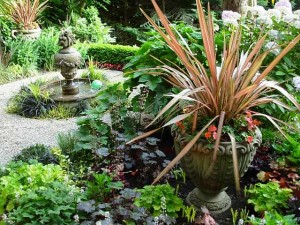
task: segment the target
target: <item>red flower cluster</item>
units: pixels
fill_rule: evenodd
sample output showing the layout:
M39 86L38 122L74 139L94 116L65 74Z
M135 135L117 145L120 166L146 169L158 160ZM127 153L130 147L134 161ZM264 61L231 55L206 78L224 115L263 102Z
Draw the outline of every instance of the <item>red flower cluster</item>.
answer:
M180 129L182 132L185 128L184 124L180 121L177 121L179 122L176 122L176 124Z
M104 63L102 63L101 62L100 67L103 68L114 70L122 71L124 66L125 65L119 64Z
M249 132L250 131L253 131L255 127L261 124L261 122L255 119L253 120L251 113L252 112L247 111L246 114L246 119L248 127ZM253 136L248 136L247 138L247 142L250 143L254 142L253 141Z
M208 130L204 135L206 139L214 138L212 139L216 140L217 136L217 127L214 125L210 125L208 128Z

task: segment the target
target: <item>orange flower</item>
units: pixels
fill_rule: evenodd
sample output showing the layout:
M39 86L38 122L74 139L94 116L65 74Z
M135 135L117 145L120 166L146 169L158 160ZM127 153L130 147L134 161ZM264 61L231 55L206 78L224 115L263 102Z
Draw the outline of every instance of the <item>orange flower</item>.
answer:
M254 125L258 126L261 125L261 121L260 121L256 119L253 120Z
M179 122L176 122L176 125L182 130L184 130L185 126L184 125L181 121L177 121Z
M205 136L206 140L207 139L211 138L211 132L206 132L204 136Z
M247 138L247 142L250 143L254 142L253 141L253 137L252 136L248 136Z
M217 131L217 127L213 125L211 125L208 127L208 131L211 132L216 132Z

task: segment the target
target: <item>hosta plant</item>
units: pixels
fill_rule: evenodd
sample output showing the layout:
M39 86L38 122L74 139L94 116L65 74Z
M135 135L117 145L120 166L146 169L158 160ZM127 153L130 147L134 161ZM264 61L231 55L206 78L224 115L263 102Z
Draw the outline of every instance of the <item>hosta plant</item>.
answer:
M224 39L223 55L219 57L216 53L213 19L209 8L207 17L205 14L200 0L196 0L200 28L203 41L204 50L207 60L207 65L204 65L190 49L186 42L167 19L157 4L155 0L151 0L163 27L158 26L145 12L144 14L152 25L160 34L168 45L176 54L181 64L170 66L165 64L147 71L151 74L162 77L179 90L176 94L170 94L171 99L167 105L159 112L150 125L163 118L164 124L157 128L147 132L132 140L133 141L150 135L164 127L181 122L184 126L179 132L190 135L190 139L174 160L167 166L154 182L156 182L190 151L193 146L204 134L214 121L218 125L216 132L214 144L214 152L210 168L214 166L217 156L217 151L221 138L223 125L234 127L234 121L251 113L253 117L262 115L268 119L279 129L278 120L266 114L255 112L253 108L260 105L271 103L275 103L290 110L294 109L283 103L279 97L286 97L299 110L300 106L294 98L276 82L268 79L268 75L278 63L300 40L300 35L286 45L276 57L264 68L262 64L270 51L263 48L267 35L263 35L255 41L248 51L241 51L243 29L241 25L233 29L229 38ZM237 154L235 150L236 143L234 133L229 131L227 135L232 144L233 155ZM235 173L235 180L238 181L238 172L236 168ZM233 156L235 168L239 164Z

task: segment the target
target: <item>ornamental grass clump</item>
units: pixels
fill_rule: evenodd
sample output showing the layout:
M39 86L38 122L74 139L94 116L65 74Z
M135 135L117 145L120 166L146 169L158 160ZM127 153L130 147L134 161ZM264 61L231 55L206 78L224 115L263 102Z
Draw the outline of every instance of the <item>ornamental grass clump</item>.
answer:
M28 0L0 0L0 4L1 6L0 11L0 15L2 15L6 16L14 22L15 22L18 27L27 30L34 29L38 28L38 24L36 22L37 18L41 13L41 12L45 10L48 0L42 2L41 4L39 0L32 0L34 1Z
M245 52L241 51L243 26L239 26L232 30L229 40L224 38L224 45L221 60L218 59L215 47L215 36L213 28L213 19L209 7L207 18L204 12L200 0L196 0L200 28L203 41L204 51L207 58L206 64L199 61L194 53L190 49L186 42L167 19L157 4L155 0L151 0L157 13L163 28L158 25L143 11L142 11L151 24L175 53L180 61L181 65L177 65L169 66L165 64L155 68L149 69L150 74L163 77L167 81L175 87L180 90L178 94L167 95L172 98L167 105L163 108L149 125L153 125L154 123L163 118L164 124L158 128L147 132L133 139L132 142L150 135L164 127L181 122L185 125L185 133L194 136L190 140L177 156L161 173L155 180L155 183L174 166L182 157L186 155L198 139L202 138L207 129L215 120L218 124L214 146L214 162L217 156L217 150L220 142L223 126L232 125L235 120L244 116L249 112L253 116L263 116L268 119L281 131L278 124L278 120L268 115L253 111L253 108L260 105L270 103L275 103L289 110L293 110L293 108L287 105L281 100L282 96L287 97L299 111L300 106L292 96L275 81L267 79L268 74L273 70L278 63L300 40L300 34L284 48L282 50L268 66L262 67L263 62L270 52L270 50L264 50L264 46L267 35L263 35L253 44L249 50ZM235 137L229 132L228 134L234 150L235 142ZM238 177L238 172L235 172L235 177ZM233 164L237 165L236 159Z

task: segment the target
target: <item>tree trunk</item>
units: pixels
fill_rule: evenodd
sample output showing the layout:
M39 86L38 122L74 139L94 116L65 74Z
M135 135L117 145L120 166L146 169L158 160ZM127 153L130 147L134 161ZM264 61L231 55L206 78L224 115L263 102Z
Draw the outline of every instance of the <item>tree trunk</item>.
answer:
M240 13L241 11L241 7L244 2L248 0L223 0L222 5L223 10L229 10L233 11L238 12Z

